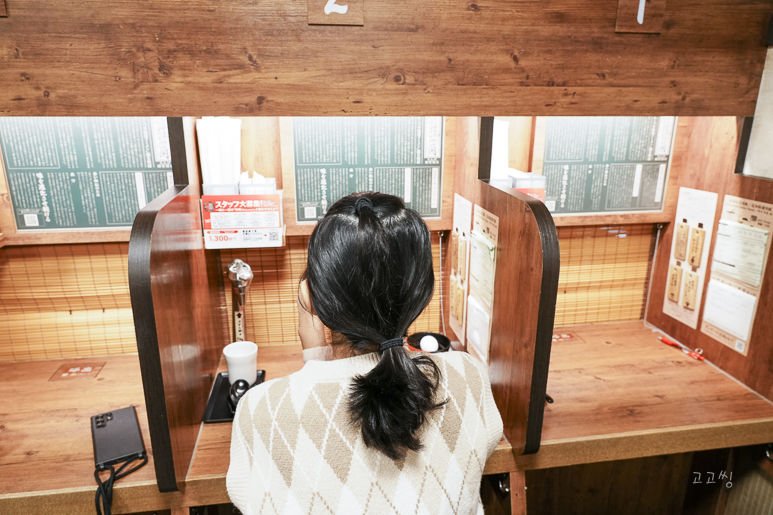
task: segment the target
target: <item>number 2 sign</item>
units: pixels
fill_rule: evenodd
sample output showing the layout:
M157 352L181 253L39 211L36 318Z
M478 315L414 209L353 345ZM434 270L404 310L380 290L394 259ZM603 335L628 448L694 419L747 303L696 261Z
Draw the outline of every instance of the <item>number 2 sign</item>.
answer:
M308 16L308 23L311 25L351 25L360 26L364 24L363 7L364 0L307 0Z

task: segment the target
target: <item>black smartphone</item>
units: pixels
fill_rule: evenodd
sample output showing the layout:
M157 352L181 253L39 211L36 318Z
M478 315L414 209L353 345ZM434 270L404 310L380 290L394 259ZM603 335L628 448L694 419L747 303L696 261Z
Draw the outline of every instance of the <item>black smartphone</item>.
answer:
M146 452L135 408L132 406L96 415L91 417L91 427L94 450L95 466L100 470L104 470L110 465L120 463L135 458L143 458Z

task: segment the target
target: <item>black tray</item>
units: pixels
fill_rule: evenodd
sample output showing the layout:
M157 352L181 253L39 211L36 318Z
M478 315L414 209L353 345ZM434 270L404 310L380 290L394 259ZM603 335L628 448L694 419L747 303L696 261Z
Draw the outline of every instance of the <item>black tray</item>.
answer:
M231 410L230 405L228 400L230 385L227 372L221 372L216 378L215 382L206 407L203 418L203 423L233 422L234 414ZM265 370L258 370L255 385L262 383L265 379Z

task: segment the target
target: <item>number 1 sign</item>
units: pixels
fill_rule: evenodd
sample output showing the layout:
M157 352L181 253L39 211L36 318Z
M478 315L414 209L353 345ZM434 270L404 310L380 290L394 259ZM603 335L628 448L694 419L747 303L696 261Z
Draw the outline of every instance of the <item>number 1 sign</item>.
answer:
M364 24L363 5L364 0L307 0L308 14L308 23L311 25L345 25L360 26Z
M664 19L666 4L666 0L619 0L616 27L616 32L621 33L661 33Z

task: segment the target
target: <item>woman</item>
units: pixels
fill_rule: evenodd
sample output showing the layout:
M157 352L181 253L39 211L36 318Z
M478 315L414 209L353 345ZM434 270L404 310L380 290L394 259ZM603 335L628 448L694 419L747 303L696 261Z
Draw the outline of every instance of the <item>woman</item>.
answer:
M230 499L245 515L268 513L386 514L391 513L464 514L480 512L479 486L484 464L502 436L502 421L493 400L485 368L465 353L426 354L406 351L402 341L408 329L430 301L434 286L430 234L421 217L396 197L378 193L353 194L336 202L316 227L309 241L307 267L299 293L300 333L307 363L299 372L253 387L240 402L234 421L227 485ZM325 344L323 325L333 333L332 345Z

